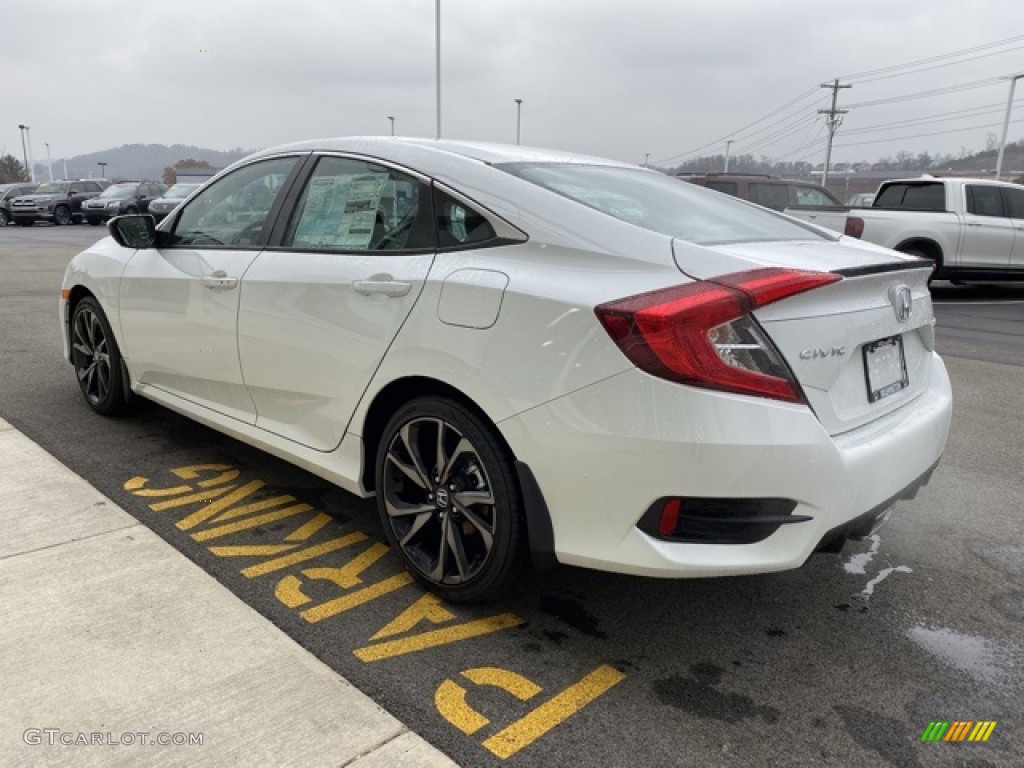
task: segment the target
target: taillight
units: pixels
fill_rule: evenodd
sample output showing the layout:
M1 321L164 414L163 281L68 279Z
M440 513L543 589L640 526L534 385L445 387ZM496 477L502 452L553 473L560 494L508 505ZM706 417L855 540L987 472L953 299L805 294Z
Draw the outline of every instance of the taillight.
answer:
M767 268L726 275L715 279L667 288L603 304L594 309L597 317L611 337L631 362L642 370L664 379L712 389L755 395L793 402L804 402L802 392L778 351L750 313L759 307L840 280L837 274L773 268Z
M844 229L844 234L859 239L863 233L865 224L863 218L848 215Z

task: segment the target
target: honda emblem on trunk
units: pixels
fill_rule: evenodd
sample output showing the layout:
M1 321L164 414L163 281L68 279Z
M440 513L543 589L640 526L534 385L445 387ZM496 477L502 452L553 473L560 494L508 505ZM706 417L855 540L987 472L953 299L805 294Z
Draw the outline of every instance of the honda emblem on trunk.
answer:
M890 287L889 294L889 299L894 309L897 320L902 323L907 321L911 316L913 309L913 299L911 290L907 285L902 284Z

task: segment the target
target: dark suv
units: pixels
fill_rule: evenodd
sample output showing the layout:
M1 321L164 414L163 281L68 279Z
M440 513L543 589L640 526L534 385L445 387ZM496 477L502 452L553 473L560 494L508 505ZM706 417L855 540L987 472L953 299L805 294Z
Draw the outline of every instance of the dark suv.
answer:
M51 221L59 225L70 224L77 220L81 220L81 207L84 201L99 195L103 188L99 182L92 180L80 180L78 181L63 181L45 182L39 185L33 193L17 197L10 203L10 211L13 219L19 225L30 226L37 221Z
M16 197L28 194L34 191L38 185L31 183L13 183L0 185L0 227L5 226L11 222L12 218L10 212L10 203Z
M696 175L678 174L679 179L732 195L751 202L779 211L796 206L841 206L840 201L825 188L812 182L774 177L766 175L750 175L719 173Z
M90 225L97 225L113 217L124 214L144 213L148 211L150 203L161 196L166 189L164 185L151 181L124 181L113 184L106 189L97 197L84 203L82 207L83 216Z

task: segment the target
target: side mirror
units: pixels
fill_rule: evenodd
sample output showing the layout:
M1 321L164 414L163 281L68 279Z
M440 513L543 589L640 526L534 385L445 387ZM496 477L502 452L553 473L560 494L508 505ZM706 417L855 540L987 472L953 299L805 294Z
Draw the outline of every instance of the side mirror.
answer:
M154 216L146 214L132 214L112 218L108 223L108 230L113 238L120 246L135 249L142 249L155 247L157 239Z

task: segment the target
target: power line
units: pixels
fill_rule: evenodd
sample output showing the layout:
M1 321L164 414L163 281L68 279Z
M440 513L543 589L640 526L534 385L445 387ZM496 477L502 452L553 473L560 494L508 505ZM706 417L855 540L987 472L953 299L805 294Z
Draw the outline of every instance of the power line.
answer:
M805 99L812 94L817 92L817 86L808 90L765 115L735 131L693 149L656 161L656 165L663 165L683 157L695 154L703 149L720 144L726 140L732 138L797 103Z
M895 121L881 125L863 127L844 131L844 135L850 135L890 130L906 127L912 125L919 125L968 119L988 114L1002 114L1005 108L998 105L992 104L961 110L899 121ZM1024 99L1014 101L1015 105L1024 104Z
M1013 43L1024 41L1024 34L1013 37L987 43L972 47L909 62L845 75L837 78L841 80L856 80L881 74L954 58L989 49L1007 46Z
M899 141L910 139L959 133L970 130L977 130L994 127L991 123L982 125L970 126L950 130L902 136L856 142L846 143L840 145L836 145L836 148L845 148L849 147L880 143ZM1024 122L1024 118L1010 121L1013 124Z
M1003 51L991 52L958 60L938 63L902 72L897 72L873 77L854 80L854 84L860 84L907 76L946 67L953 66L995 56L1007 54L1019 50L1024 49L1024 46L1019 46Z
M944 95L991 86L1004 82L1004 78L992 77L952 86L869 101L854 103L846 106L850 109L854 109L918 99L938 95Z

